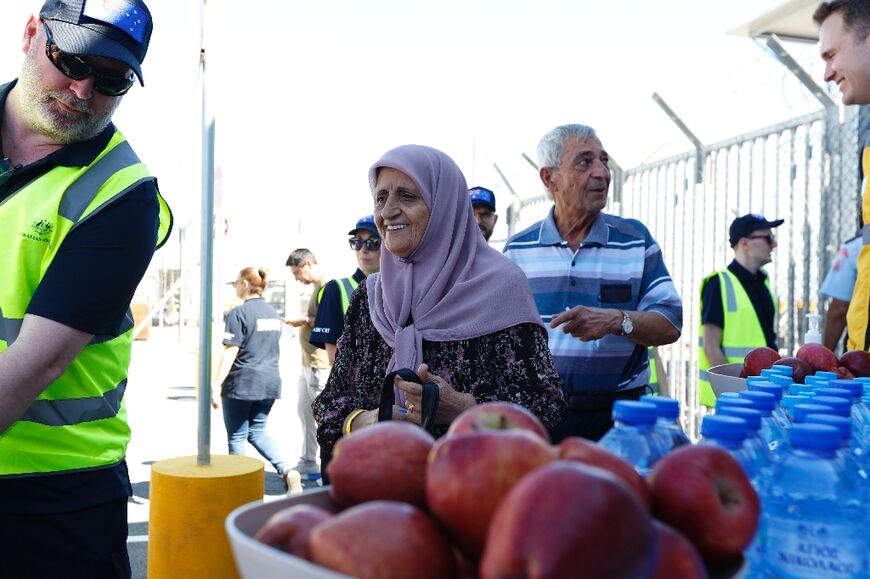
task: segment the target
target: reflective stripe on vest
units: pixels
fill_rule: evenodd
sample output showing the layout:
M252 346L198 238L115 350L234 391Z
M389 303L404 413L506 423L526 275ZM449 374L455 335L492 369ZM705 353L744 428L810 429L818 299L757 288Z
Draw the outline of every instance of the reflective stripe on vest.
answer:
M102 468L116 464L124 457L129 436L124 399L132 341L132 316L128 313L119 336L94 336L58 378L28 407L24 413L0 438L0 476L28 475ZM13 272L0 283L0 353L18 338L28 304L67 235L76 227L143 182L154 180L117 130L105 148L89 167L57 166L12 194L0 206L0 271ZM158 192L159 214L157 246L164 244L171 230L172 216L168 206Z
M342 311L345 314L349 306L349 302L350 296L358 286L356 280L351 277L349 278L345 278L338 280L338 286L340 291Z
M714 276L719 276L724 319L721 347L727 363L743 362L745 355L756 347L766 346L766 339L752 302L739 280L733 273L728 269L707 276L701 286L702 293L707 282ZM707 371L710 366L703 347L703 324L699 323L699 403L709 407L715 407L716 397L710 384ZM776 312L777 306L767 277L765 284L770 294Z

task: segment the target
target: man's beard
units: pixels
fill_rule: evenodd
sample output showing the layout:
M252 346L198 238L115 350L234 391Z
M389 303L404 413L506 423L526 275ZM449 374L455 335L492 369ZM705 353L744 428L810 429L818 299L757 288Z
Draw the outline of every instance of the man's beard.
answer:
M50 90L44 89L39 85L38 72L35 59L39 57L35 44L25 58L20 77L16 86L21 92L20 102L22 113L28 125L37 132L61 144L68 144L89 139L95 136L108 126L121 98L112 99L111 105L101 112L97 113L92 100L83 100L76 98L70 91ZM67 106L81 112L77 113L65 109L57 101L63 102Z

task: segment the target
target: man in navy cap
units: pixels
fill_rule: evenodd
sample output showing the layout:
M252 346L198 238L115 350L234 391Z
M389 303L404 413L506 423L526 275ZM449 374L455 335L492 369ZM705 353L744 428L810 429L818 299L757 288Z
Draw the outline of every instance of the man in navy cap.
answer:
M130 302L156 248L168 239L172 217L152 176L111 120L125 93L143 78L141 66L149 46L152 24L149 10L140 0L46 0L39 14L30 17L23 31L24 60L19 78L0 87L0 273L0 466L0 577L129 577L131 573L127 549L127 501L132 491L124 456L130 436L124 397L133 336Z
M496 205L494 193L490 190L482 187L474 187L468 190L472 205L474 216L482 233L487 241L490 239L498 219L496 212Z
M729 230L729 240L736 256L725 270L711 274L701 284L701 305L699 367L699 403L713 408L717 399L705 372L711 367L730 362L742 362L746 354L754 348L766 346L777 350L775 326L777 303L767 275L761 268L771 261L771 253L777 245L773 230L785 221L781 219L769 221L763 215L749 214L734 219Z

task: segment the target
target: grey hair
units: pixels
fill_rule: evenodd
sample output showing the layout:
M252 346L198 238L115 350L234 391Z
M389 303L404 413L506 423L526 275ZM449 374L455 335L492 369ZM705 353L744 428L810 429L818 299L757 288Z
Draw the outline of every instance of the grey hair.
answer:
M585 140L593 138L599 140L594 129L588 126L580 124L570 124L558 126L546 133L540 141L537 147L537 158L539 168L558 168L564 151L564 142L570 137L574 137Z

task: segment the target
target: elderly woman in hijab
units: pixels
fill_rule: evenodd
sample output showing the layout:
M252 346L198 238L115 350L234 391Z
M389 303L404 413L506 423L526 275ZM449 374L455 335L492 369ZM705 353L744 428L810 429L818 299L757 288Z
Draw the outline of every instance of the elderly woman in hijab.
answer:
M424 383L432 382L438 385L440 400L434 420L436 436L443 434L455 416L475 404L497 400L508 401L526 407L549 428L557 423L565 406L560 378L554 368L546 334L524 273L506 257L488 246L473 217L465 180L458 166L446 154L426 146L406 145L387 152L370 170L369 179L374 201L375 222L383 240L380 274L371 274L352 295L338 347L336 360L324 391L313 404L325 464L333 445L343 434L377 423L380 394L386 374L403 367L415 370ZM396 377L393 419L420 423L421 386Z

